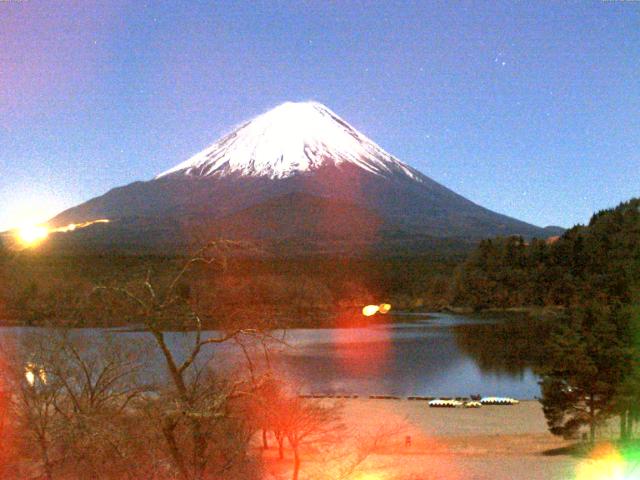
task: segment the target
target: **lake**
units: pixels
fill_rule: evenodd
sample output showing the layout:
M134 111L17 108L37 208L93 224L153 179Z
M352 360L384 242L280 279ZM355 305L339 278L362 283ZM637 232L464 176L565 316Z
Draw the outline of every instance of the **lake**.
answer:
M439 314L395 314L396 321L406 318L406 322L351 329L320 329L308 330L298 329L287 332L287 341L293 348L283 350L277 363L294 378L301 379L306 393L320 393L374 395L467 396L471 394L511 396L524 399L532 399L539 394L538 379L524 356L490 355L493 349L504 349L500 354L511 348L503 340L509 340L498 335L492 339L492 332L498 331L504 333L505 324L514 320L475 320L461 315ZM516 333L512 341L517 344L521 340ZM494 358L494 362L486 361L487 357Z
M273 345L269 360L273 368L297 384L301 393L418 396L468 396L472 394L510 396L522 399L532 399L539 394L538 380L533 371L533 351L540 348L542 335L531 321L498 318L478 320L466 316L440 313L416 314L394 312L394 323L360 328L338 329L293 329L273 334L287 343ZM210 347L206 359L219 367L222 363L229 368L246 369L246 358L237 344ZM194 336L190 333L169 333L167 338L172 350L183 355ZM248 338L243 344L253 365L258 368L265 358L259 345ZM139 332L120 332L114 336L125 345L151 340L147 334ZM104 330L87 329L76 331L76 335L93 337ZM6 328L3 333L20 333L43 330L31 328ZM152 348L156 371L162 371L162 360ZM206 332L205 337L216 332Z

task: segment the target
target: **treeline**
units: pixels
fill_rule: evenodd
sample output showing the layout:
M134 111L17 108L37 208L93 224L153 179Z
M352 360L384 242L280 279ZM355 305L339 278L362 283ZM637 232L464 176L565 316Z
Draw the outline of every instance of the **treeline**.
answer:
M141 334L124 336L118 331L66 328L35 329L12 336L4 335L0 352L0 478L31 479L156 479L160 480L251 479L265 478L270 465L282 475L289 470L291 480L297 480L303 468L307 479L361 478L363 461L386 442L397 443L395 429L384 428L364 439L344 429L340 403L301 398L297 382L289 380L271 364L274 353L287 345L257 311L248 329L238 325L214 332L203 332L202 312L184 280L192 274L203 275L202 265L224 265L228 257L224 242L215 242L176 269L168 268L160 275L131 271L124 281L105 282L92 291L94 305L85 314L107 311L138 323ZM164 328L167 317L183 325L190 333L167 333ZM278 447L278 458L269 459L262 451Z
M357 257L326 255L275 258L236 254L228 259L226 270L217 265L203 266L185 279L184 290L194 300L211 306L206 320L210 326L222 325L242 307L250 311L256 309L299 325L311 326L331 323L336 314L372 302L390 302L395 309L432 311L454 306L476 310L537 306L578 306L583 298L596 299L602 303L628 302L637 297L640 283L640 254L639 199L634 199L615 208L595 214L588 225L574 227L558 238L525 240L521 237L485 239L471 252L449 252L445 254L410 252L395 256L364 255ZM78 307L96 285L125 282L149 271L156 276L171 275L185 261L183 257L108 255L43 255L37 251L5 252L0 251L0 320L36 324L67 318L85 310ZM126 319L112 317L108 312L93 312L90 316L79 320L86 324L101 325L126 323Z
M454 302L475 309L539 306L562 306L561 314L551 322L546 340L541 343L542 352L536 369L541 378L541 402L551 433L571 438L583 434L592 441L596 440L598 428L614 415L620 418L619 435L624 440L633 439L640 414L640 199L633 199L614 208L596 213L587 226L575 226L553 241L535 240L528 243L518 237L484 240L456 271Z
M559 305L566 306L579 305L585 297L606 304L619 302L628 303L638 296L640 285L640 199L633 199L614 208L596 213L587 226L579 225L569 230L557 239L545 240L535 239L529 242L520 237L499 238L484 240L455 273L453 304L477 309Z
M389 302L397 309L437 310L451 304L453 272L464 254L449 255L417 254L412 256L360 257L322 256L287 258L250 257L238 251L227 257L224 264L199 265L181 280L182 291L204 315L203 320L207 327L225 326L231 319L272 317L291 326L313 326L350 323L364 318L356 314L364 304ZM132 320L92 305L92 291L99 285L126 284L150 272L155 278L167 278L176 273L184 262L184 257L140 256L57 256L25 251L6 255L0 262L0 318L3 322L35 325L59 322L88 326L124 325Z

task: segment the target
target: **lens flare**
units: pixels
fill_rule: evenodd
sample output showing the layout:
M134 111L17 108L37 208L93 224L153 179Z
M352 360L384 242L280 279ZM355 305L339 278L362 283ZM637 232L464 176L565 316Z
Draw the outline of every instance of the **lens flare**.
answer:
M383 303L379 305L368 305L362 308L362 314L367 317L375 315L377 312L383 315L388 313L392 308L390 304L386 303Z
M51 231L57 233L63 233L72 232L76 230L88 227L97 224L104 223L108 223L111 221L107 219L99 219L97 220L84 222L82 223L72 223L65 226L52 229Z
M362 473L353 478L355 479L353 480L383 480L387 478L386 476L380 473L366 472L367 473Z
M99 219L97 220L79 223L73 223L60 227L50 228L44 225L28 225L18 228L15 232L15 236L19 244L25 248L32 248L37 246L44 242L52 233L66 233L71 232L97 224L111 222L107 219Z
M366 305L362 310L362 314L366 317L372 316L378 313L380 307L377 305Z
M25 378L30 386L34 386L36 377L33 368L32 364L28 364L25 368Z
M388 313L391 309L391 304L385 303L384 303L379 306L379 313L384 315L384 314Z
M633 461L631 462L614 446L610 444L606 444L597 446L589 457L576 466L576 473L575 480L627 480L638 477L631 476L635 466Z
M32 247L37 245L43 242L47 238L49 234L49 230L46 226L40 225L30 225L20 228L17 232L17 236L21 244L28 247Z

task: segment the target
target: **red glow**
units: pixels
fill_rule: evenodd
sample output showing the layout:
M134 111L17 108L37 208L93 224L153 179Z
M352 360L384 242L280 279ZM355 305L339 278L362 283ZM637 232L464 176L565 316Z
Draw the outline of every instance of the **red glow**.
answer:
M344 413L346 418L358 418L358 433L364 440L372 438L377 434L381 434L381 447L378 455L372 455L363 466L362 473L354 477L359 479L382 480L397 478L440 478L450 480L459 480L470 478L457 463L449 445L438 436L438 432L428 430L415 419L396 412L393 401L364 400L350 403ZM404 441L408 435L411 439L409 447ZM416 404L416 408L428 408L424 404Z
M363 328L363 317L360 309L350 309L337 314L334 323L333 337L334 353L339 365L348 373L363 376L368 376L380 372L386 368L392 355L392 349L389 326L382 324L372 328Z
M15 425L11 421L10 410L11 392L11 388L8 380L9 376L7 360L5 356L10 350L10 346L5 338L3 341L3 351L0 351L0 472L2 472L8 463L13 451L12 442L15 437L14 433L15 429Z

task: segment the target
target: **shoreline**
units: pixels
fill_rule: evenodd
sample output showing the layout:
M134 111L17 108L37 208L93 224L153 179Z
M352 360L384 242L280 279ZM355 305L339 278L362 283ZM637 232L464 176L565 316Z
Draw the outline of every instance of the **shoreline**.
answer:
M554 436L548 432L542 409L537 401L526 400L515 406L486 406L476 409L452 408L445 409L429 408L425 403L405 400L359 399L339 400L343 406L343 420L349 434L363 442L385 428L395 433L385 438L360 467L363 478L427 480L556 480L572 478L576 467L582 460L567 454L552 455L548 452L565 448L572 442ZM263 453L271 479L286 479L291 465L290 452L279 462L272 448ZM314 452L308 452L303 473L308 475L323 468L323 459L314 458Z
M279 326L274 329L343 329L364 328L382 325L393 325L401 323L417 323L410 317L419 317L420 322L438 314L458 315L480 320L495 317L499 319L518 319L525 318L540 319L556 317L565 310L560 306L553 306L539 307L535 306L500 308L493 308L474 310L470 308L448 306L438 309L431 309L427 310L413 309L392 310L389 314L384 316L390 320L376 321L371 317L367 320L361 316L360 308L346 308L335 311L320 310L312 314L311 320L304 320L283 322L283 326ZM125 332L132 331L143 331L138 326L125 323L115 322L106 325L85 323L81 325L75 325L62 321L27 322L16 317L0 319L0 328L22 327L75 328L79 329L92 328L118 329ZM187 332L196 330L174 327L168 324L163 331L168 332ZM213 322L204 321L202 330L216 330L222 327ZM394 319L394 315L401 318ZM332 317L332 321L326 320Z

